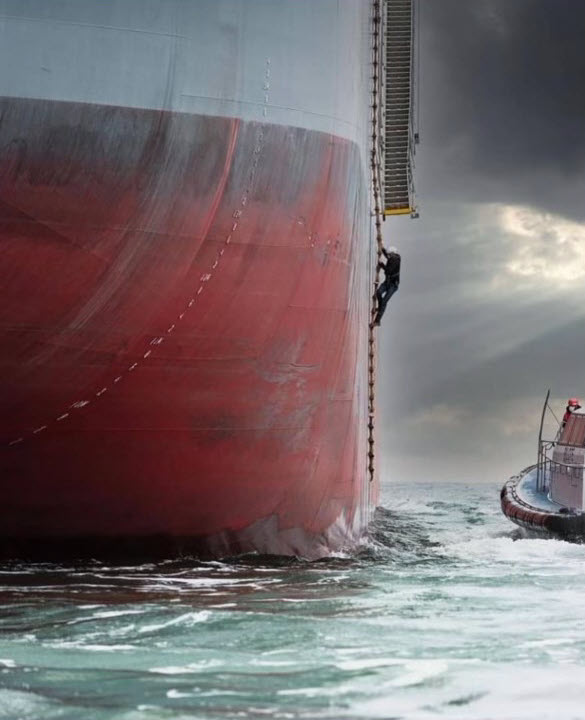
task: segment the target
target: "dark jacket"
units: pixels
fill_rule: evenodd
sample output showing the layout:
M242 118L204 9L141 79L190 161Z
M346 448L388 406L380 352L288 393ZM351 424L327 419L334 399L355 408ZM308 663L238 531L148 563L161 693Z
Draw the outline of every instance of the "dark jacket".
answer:
M389 252L384 249L382 249L387 261L381 265L385 273L386 280L398 285L400 281L400 277L401 257L399 253L393 252Z

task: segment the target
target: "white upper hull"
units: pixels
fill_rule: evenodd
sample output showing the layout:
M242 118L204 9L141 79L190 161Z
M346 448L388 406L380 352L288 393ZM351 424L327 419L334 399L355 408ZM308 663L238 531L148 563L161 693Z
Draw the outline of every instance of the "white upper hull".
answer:
M319 130L356 141L363 148L367 147L370 79L370 3L365 0L119 0L0 0L0 96L26 97L236 117Z

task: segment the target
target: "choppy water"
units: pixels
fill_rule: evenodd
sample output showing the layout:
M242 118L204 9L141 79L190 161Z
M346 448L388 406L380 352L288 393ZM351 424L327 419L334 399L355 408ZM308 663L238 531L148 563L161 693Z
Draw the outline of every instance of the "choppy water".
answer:
M387 487L377 519L372 543L357 556L312 563L251 557L228 563L173 563L117 568L96 565L78 569L43 565L0 568L0 718L95 720L133 720L211 718L455 718L466 719L585 718L585 546L551 540L517 539L513 527L500 515L497 487L425 486Z

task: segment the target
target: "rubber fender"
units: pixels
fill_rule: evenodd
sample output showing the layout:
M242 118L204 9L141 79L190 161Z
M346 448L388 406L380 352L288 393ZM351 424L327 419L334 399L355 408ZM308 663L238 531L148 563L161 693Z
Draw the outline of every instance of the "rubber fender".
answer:
M518 518L519 519L525 522L529 522L530 518L530 514L526 511L523 509L519 509L517 516Z

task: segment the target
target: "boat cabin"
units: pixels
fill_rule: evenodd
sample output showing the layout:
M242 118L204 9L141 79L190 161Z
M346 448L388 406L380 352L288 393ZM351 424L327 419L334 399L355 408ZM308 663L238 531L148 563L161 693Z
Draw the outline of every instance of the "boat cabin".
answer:
M550 450L542 455L546 468L545 475L548 481L550 498L555 502L571 510L581 510L585 509L584 482L585 448L585 409L577 409L568 415L566 422L561 423L556 441L552 447L552 457Z

